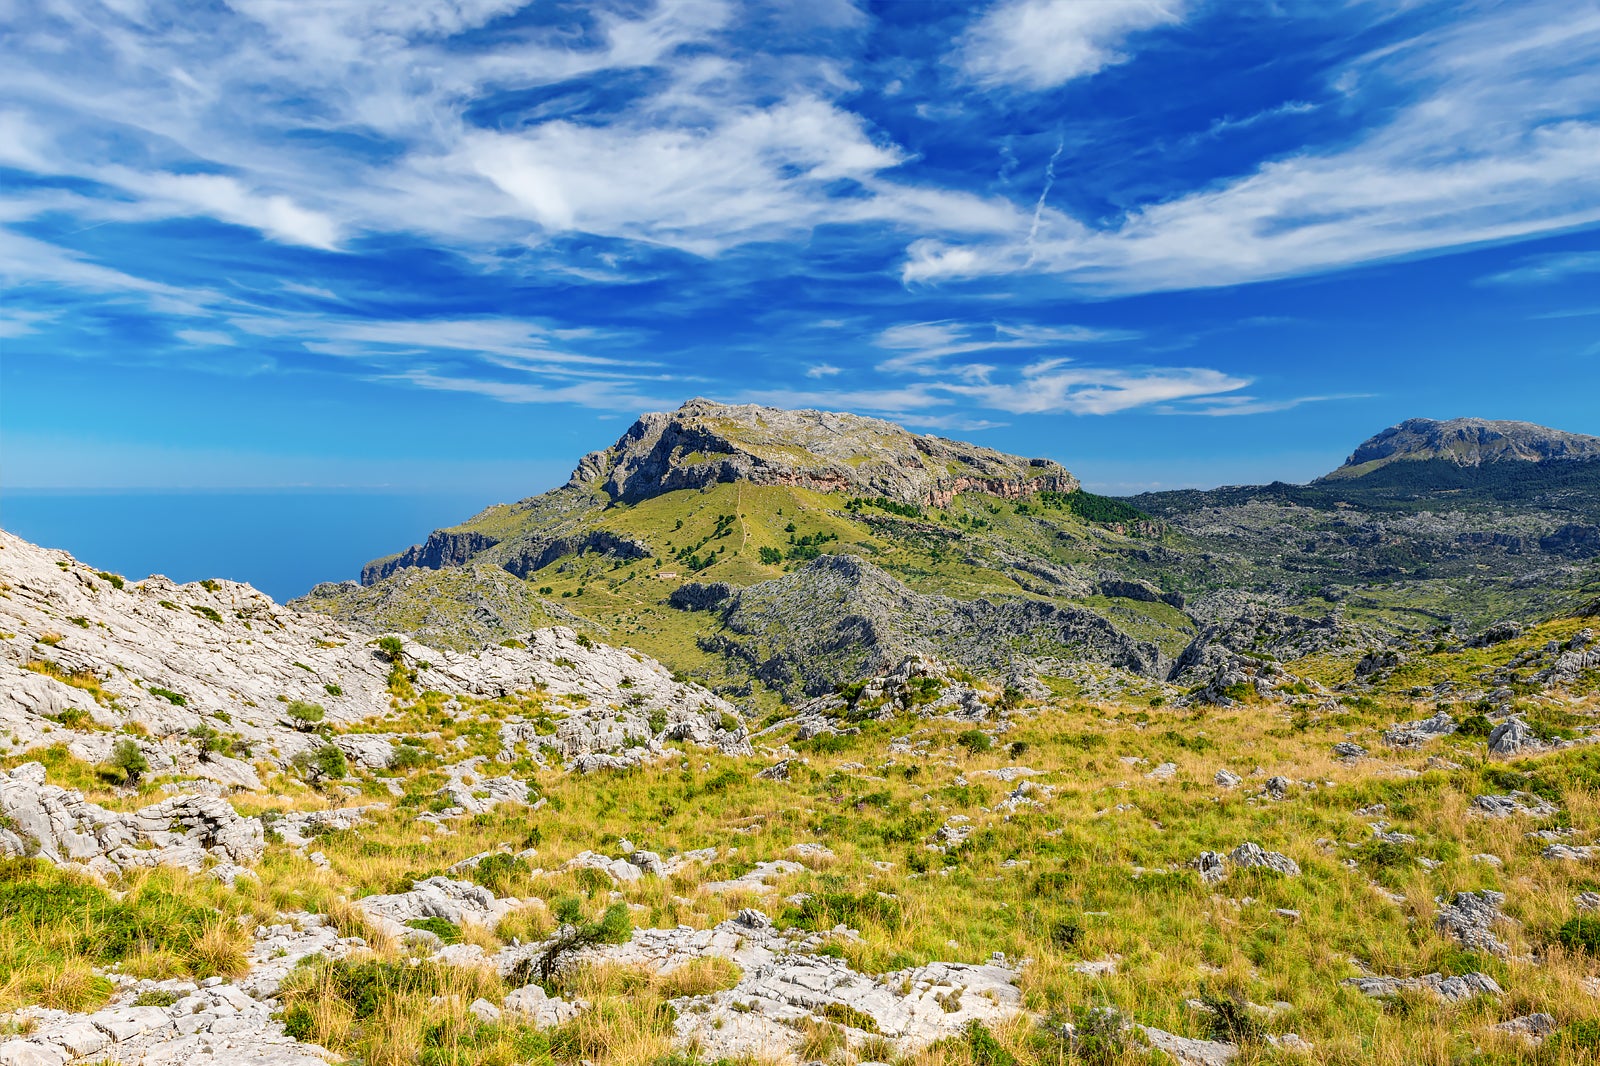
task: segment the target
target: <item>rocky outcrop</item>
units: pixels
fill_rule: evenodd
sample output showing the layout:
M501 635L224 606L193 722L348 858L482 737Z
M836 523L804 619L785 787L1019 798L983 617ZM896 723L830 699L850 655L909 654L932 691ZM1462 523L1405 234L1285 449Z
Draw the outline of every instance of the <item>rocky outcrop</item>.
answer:
M323 916L302 913L281 915L275 923L256 926L254 943L246 957L250 973L236 985L216 976L196 982L184 979L137 980L114 973L117 989L111 1002L97 1012L81 1013L35 1007L25 1008L12 1018L31 1031L10 1041L0 1036L0 1064L7 1066L62 1066L66 1062L139 1063L149 1066L323 1066L336 1058L326 1049L289 1038L277 1016L280 1006L273 998L288 972L310 955L337 958L366 945L358 938L342 938Z
M1457 892L1449 902L1440 900L1435 920L1435 927L1469 950L1483 951L1499 956L1507 955L1509 947L1491 931L1493 926L1507 920L1500 910L1505 898L1502 893L1485 890L1473 892Z
M400 894L367 896L356 901L356 905L376 924L392 935L404 936L412 931L407 923L433 918L442 919L458 926L472 923L492 930L505 915L528 904L514 898L498 898L488 889L470 882L436 876L414 882L411 890Z
M782 577L739 590L722 609L723 631L702 646L744 660L759 679L789 696L825 694L841 683L882 674L910 658L939 659L991 674L1032 673L1036 665L1054 660L1102 663L1148 677L1164 673L1165 659L1155 645L1133 640L1091 611L1030 599L960 601L945 596L920 594L875 565L851 555L823 556Z
M575 487L597 486L613 499L632 503L676 490L737 481L760 485L785 485L871 497L880 496L911 505L946 507L958 492L976 492L1007 498L1022 498L1040 491L1071 492L1078 488L1077 479L1051 460L1019 458L975 445L910 432L890 422L848 414L807 410L794 411L750 405L731 406L694 398L675 411L644 414L612 448L585 456L568 482Z
M397 571L406 568L440 569L445 567L463 565L476 553L494 546L499 539L480 531L468 530L437 530L432 533L422 545L415 545L396 555L373 561L363 567L360 579L362 585L371 585Z
M0 811L5 820L0 831L0 855L36 856L57 864L75 866L105 877L128 869L169 864L197 872L211 865L229 882L244 868L260 858L265 845L261 820L239 816L224 799L202 796L176 796L130 814L110 811L84 799L80 792L45 783L45 767L38 763L26 763L0 775Z
M938 962L875 976L864 975L833 954L812 954L826 936L793 930L778 932L762 911L746 910L710 929L645 929L635 931L628 943L584 950L575 961L641 966L658 973L670 973L701 958L723 958L738 966L740 979L728 990L673 1000L675 1034L680 1044L695 1043L706 1058L753 1056L785 1058L800 1048L804 1023L825 1017L840 1025L851 1044L875 1034L890 1042L899 1054L909 1055L937 1040L958 1034L975 1021L994 1028L1022 1011L1017 970L1000 958L983 965ZM546 945L533 944L504 949L493 960L501 974L517 973L524 960L538 957Z
M1477 995L1498 996L1502 994L1501 988L1493 978L1480 972L1472 972L1467 974L1447 977L1439 973L1431 973L1420 977L1402 978L1377 976L1346 979L1343 984L1354 987L1367 996L1377 998L1394 997L1406 992L1429 992L1447 1003L1461 1002Z
M1218 883L1227 877L1230 865L1241 869L1262 868L1290 877L1298 877L1301 872L1297 862L1280 853L1268 851L1251 842L1244 842L1225 856L1211 851L1204 852L1191 864L1199 870L1202 881L1206 883Z
M532 538L524 542L513 552L507 555L502 564L507 571L520 578L525 578L567 556L588 553L599 554L615 560L625 561L649 558L653 555L647 545L637 540L604 530L589 530L567 535L548 538Z
M218 581L179 585L157 576L135 583L90 569L63 552L47 551L0 531L0 575L9 593L0 599L0 630L15 635L0 642L0 754L63 742L84 761L101 762L111 753L118 727L136 727L137 743L155 773L211 778L232 787L260 787L251 759L286 767L297 754L321 746L329 738L297 728L284 709L296 701L322 708L320 726L332 732L390 711L390 661L371 636L320 616L283 608L247 585ZM418 689L492 699L537 689L565 700L555 745L563 756L610 752L629 765L657 755L668 739L703 743L734 754L748 750L741 718L732 706L698 685L677 681L663 665L637 653L602 644L563 626L523 632L516 641L468 654L401 640L403 666ZM369 769L385 765L394 748L387 738L364 734L331 737L347 756ZM544 740L531 723L506 742L540 748ZM203 746L207 736L225 740L229 755Z

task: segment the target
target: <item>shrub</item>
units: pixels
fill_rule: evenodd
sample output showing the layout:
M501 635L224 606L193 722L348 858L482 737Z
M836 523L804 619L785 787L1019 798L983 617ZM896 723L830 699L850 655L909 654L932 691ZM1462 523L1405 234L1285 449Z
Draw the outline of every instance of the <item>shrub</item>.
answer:
M293 757L291 764L305 781L315 785L329 779L343 778L348 773L348 766L343 751L329 742L315 749L303 751Z
M511 889L518 879L528 878L532 871L525 860L510 854L497 853L488 856L481 860L470 877L473 881L500 896L513 895Z
M151 686L148 690L151 694L164 698L171 704L177 706L186 706L187 701L184 695L168 689L156 686Z
M783 553L778 549L768 546L762 546L759 550L759 554L760 562L765 565L779 565L783 560Z
M970 729L958 735L956 741L970 753L977 754L989 751L993 743L989 735L978 729Z
M410 928L430 933L436 936L445 944L453 944L459 942L461 938L461 930L457 925L444 918L436 916L431 916L408 921L404 924Z
M1075 917L1070 917L1056 922L1052 925L1050 935L1052 943L1060 950L1065 952L1077 949L1083 942L1085 935L1085 929L1080 920Z
M395 747L388 765L391 770L406 771L432 765L438 761L437 756L419 745L402 741Z
M106 581L118 590L122 590L125 585L125 581L123 577L114 573L105 571L99 571L97 576Z
M116 742L107 761L106 766L118 780L130 785L136 783L150 768L149 764L136 741L131 738L124 738Z
M1570 952L1579 952L1593 956L1600 955L1600 917L1581 915L1572 918L1561 925L1555 932L1555 940Z
M965 1032L965 1041L974 1066L1017 1066L1017 1060L994 1036L981 1022L974 1020L969 1022Z
M392 635L379 638L374 643L380 657L392 663L399 663L403 661L403 641L398 637Z
M831 893L823 892L810 894L799 903L786 907L781 920L785 923L814 931L828 931L838 924L859 925L865 918L891 930L900 929L904 919L903 908L899 900L891 896L869 891L858 895L846 892Z
M620 902L610 905L598 921L577 921L564 925L552 939L541 955L522 964L516 977L531 976L523 971L527 967L539 983L547 985L553 981L569 956L585 948L601 944L617 944L626 941L631 935L632 927L627 903Z
M312 731L317 724L323 721L326 715L325 707L299 700L289 703L285 713L299 731Z
M1264 1040L1265 1032L1261 1024L1250 1011L1243 999L1202 992L1201 1001L1211 1012L1206 1016L1210 1039L1238 1044L1257 1044Z
M342 687L336 684L329 683L324 685L325 692L330 696L335 697L339 697L343 695Z

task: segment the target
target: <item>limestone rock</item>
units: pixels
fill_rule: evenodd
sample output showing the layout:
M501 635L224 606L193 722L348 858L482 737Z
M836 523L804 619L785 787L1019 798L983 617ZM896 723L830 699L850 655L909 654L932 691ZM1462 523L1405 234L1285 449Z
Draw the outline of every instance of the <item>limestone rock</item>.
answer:
M432 917L441 918L457 925L472 923L491 929L508 913L525 905L523 901L513 898L498 898L488 889L472 883L438 876L414 882L412 890L401 894L367 896L356 901L356 905L385 930L403 937L409 932L406 923Z
M1502 893L1485 890L1473 892L1457 892L1450 903L1441 902L1435 920L1435 927L1470 950L1481 950L1500 956L1506 955L1510 949L1490 930L1495 924L1507 920L1500 910L1505 897Z
M1493 978L1478 972L1463 975L1446 977L1436 972L1418 978L1360 977L1346 979L1343 984L1353 986L1366 995L1376 998L1395 996L1408 991L1428 991L1447 1002L1458 1002L1479 995L1499 996L1503 992Z
M0 756L63 740L80 759L102 762L118 739L111 728L138 723L149 737L138 742L154 773L210 778L230 787L260 787L254 766L225 752L205 752L191 730L225 738L233 750L285 768L297 754L321 746L325 738L297 729L284 711L294 700L322 707L330 738L356 765L378 770L392 759L394 737L339 731L389 709L389 661L373 646L375 634L278 605L247 585L222 580L180 585L158 576L118 585L63 552L45 550L0 530L0 581L11 591L0 599L0 629L17 636L0 642ZM697 685L676 681L664 666L642 655L598 643L565 627L534 630L512 647L489 646L470 653L441 650L402 637L403 659L418 688L456 696L497 697L540 688L573 704L551 737L531 723L508 721L501 740L512 759L521 750L543 761L547 746L565 760L605 752L629 765L664 755L667 740L689 741L730 754L751 753L741 717L730 704ZM80 730L51 719L65 716L86 723Z
M1545 817L1558 813L1558 807L1542 798L1520 790L1504 795L1480 795L1475 797L1472 805L1474 810L1486 817L1500 818L1522 815Z
M1288 876L1299 876L1301 872L1297 863L1282 854L1265 850L1256 844L1248 842L1239 845L1228 856L1229 861L1242 868L1267 868Z
M540 985L531 984L512 991L505 996L502 1003L503 1011L536 1028L550 1028L564 1023L576 1017L581 1009L579 1004L548 996Z
M1539 1043L1557 1030L1558 1024L1553 1015L1541 1012L1519 1017L1505 1022L1496 1024L1493 1028L1498 1031L1520 1036L1533 1043Z
M245 867L259 859L265 847L261 820L239 816L225 800L215 797L185 795L172 797L131 814L109 811L84 799L81 793L45 783L45 768L39 763L24 763L8 773L0 772L0 810L12 828L0 833L0 854L36 855L57 864L72 864L106 876L128 868L172 865L198 872L210 861Z
M1513 717L1497 725L1490 734L1488 741L1489 750L1494 754L1505 756L1518 753L1534 742L1531 729L1522 719Z

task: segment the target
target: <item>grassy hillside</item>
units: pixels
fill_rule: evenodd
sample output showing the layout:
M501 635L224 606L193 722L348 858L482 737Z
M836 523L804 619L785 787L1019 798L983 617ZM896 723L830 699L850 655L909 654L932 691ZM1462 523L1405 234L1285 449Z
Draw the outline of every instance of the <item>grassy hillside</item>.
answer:
M535 692L493 701L416 696L354 729L411 735L411 766L317 784L271 774L264 795L235 797L245 814L323 808L346 787L372 808L358 828L319 833L320 866L286 843L271 843L254 876L230 886L168 870L104 887L25 859L0 864L1 1010L22 1003L92 1010L112 992L90 961L145 978L239 974L250 925L298 908L331 915L344 932L366 935L370 949L344 962L313 962L293 972L281 997L292 1032L369 1064L711 1064L673 1046L671 997L708 995L739 980L738 966L708 958L672 974L595 959L560 974L550 991L589 1002L580 1018L545 1031L475 1018L464 1006L480 996L498 1004L511 987L489 968L440 964L367 925L348 900L398 890L478 853L535 848L535 856L463 873L502 895L538 901L490 928L433 920L428 931L487 949L550 935L558 912L595 921L620 900L625 927L707 929L749 907L821 935L813 949L874 975L935 961L1027 960L1019 981L1028 1015L911 1053L847 1028L856 1015L806 1023L802 1058L843 1064L873 1058L907 1066L1047 1066L1151 1063L1139 1029L1088 1042L1062 1026L1091 1026L1097 1010L1172 1033L1235 1043L1240 1064L1483 1066L1578 1066L1600 1053L1598 928L1574 897L1600 888L1593 864L1545 859L1537 830L1584 842L1600 827L1600 759L1585 745L1506 762L1486 759L1481 737L1465 735L1357 761L1332 757L1333 743L1353 740L1378 751L1384 727L1432 710L1384 691L1319 712L1248 703L1229 710L1178 710L1045 699L977 724L898 715L860 722L859 733L802 741L783 723L762 739L793 754L787 781L756 777L772 758L730 758L702 752L594 779L523 761L500 769L525 778L542 807L509 804L435 828L417 821L442 779L434 763L493 748L497 725L511 715L559 719L562 709ZM623 839L668 856L715 848L714 858L624 884L562 865L582 851L617 852ZM1434 921L1454 892L1503 891L1505 917L1490 929L1505 951L1463 945ZM1448 1004L1423 991L1371 998L1346 982L1365 974L1404 977L1486 973L1503 991ZM58 748L45 756L51 779L121 810L162 796L160 778L117 790ZM1207 884L1191 864L1202 851L1227 851L1246 841L1290 858L1298 874L1234 867ZM826 846L764 893L718 887L800 844ZM1474 797L1515 790L1550 800L1556 813L1491 819L1473 809ZM1483 654L1462 651L1439 669L1472 671L1574 629L1569 619ZM1536 1011L1552 1014L1555 1034L1539 1049L1494 1026ZM1563 713L1585 730L1599 708L1593 694L1562 696ZM1290 1032L1310 1046L1290 1053L1271 1044ZM1212 782L1223 767L1245 777L1232 789ZM1288 781L1278 800L1263 789L1274 774Z
M424 620L465 616L482 599L516 599L510 610L491 603L503 626L456 624L457 645L508 638L539 617L581 619L606 639L632 645L696 679L726 686L750 683L739 664L700 646L720 628L716 612L679 610L670 604L673 593L688 583L725 583L738 589L781 578L822 554L852 554L882 568L917 593L967 600L1015 598L1078 604L1110 619L1120 628L1175 655L1195 632L1191 620L1168 604L1101 595L1099 570L1133 573L1150 567L1143 559L1166 550L1163 531L1126 504L1084 493L1040 494L1019 502L975 493L958 494L946 508L921 508L883 498L864 498L797 487L732 482L669 492L640 501L563 505L559 527L552 527L550 506L526 503L493 508L446 532L484 535L497 543L472 557L474 569L508 564L555 534L575 541L599 533L640 548L637 552L579 549L558 554L520 581L502 573L483 594L473 589L484 582L460 567L400 570L371 587L324 586L297 605L381 628L419 629ZM440 641L447 634L436 624L426 635ZM515 598L507 595L508 582L521 588Z

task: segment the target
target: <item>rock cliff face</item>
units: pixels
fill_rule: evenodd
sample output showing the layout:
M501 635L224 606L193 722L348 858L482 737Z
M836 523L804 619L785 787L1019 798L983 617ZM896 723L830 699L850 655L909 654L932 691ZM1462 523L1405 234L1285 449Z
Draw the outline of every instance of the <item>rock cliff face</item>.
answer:
M1342 467L1330 474L1329 478L1357 477L1396 461L1440 459L1464 468L1508 461L1537 462L1555 459L1600 459L1600 438L1562 431L1524 422L1460 418L1441 421L1420 418L1407 420L1375 435L1359 446Z
M1052 460L1020 458L974 445L912 433L892 423L849 414L808 410L793 411L752 405L731 406L695 398L673 412L645 413L612 448L587 455L573 473L570 485L600 487L610 498L634 503L670 491L735 481L882 497L917 506L947 506L957 492L979 492L1007 498L1021 498L1043 490L1070 492L1079 488L1075 478Z
M448 566L463 565L474 554L494 546L499 539L477 531L438 530L431 533L423 545L415 545L394 556L374 561L362 568L361 581L362 585L370 585L399 570L407 568L439 569Z

